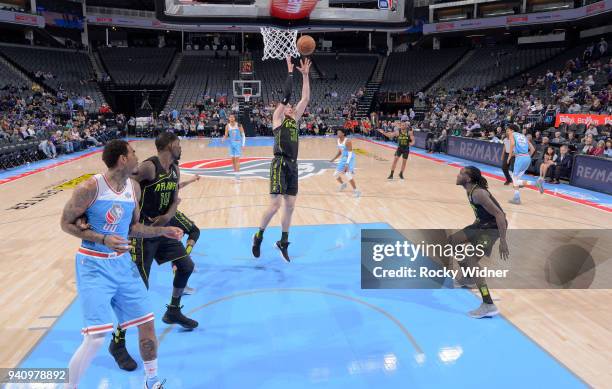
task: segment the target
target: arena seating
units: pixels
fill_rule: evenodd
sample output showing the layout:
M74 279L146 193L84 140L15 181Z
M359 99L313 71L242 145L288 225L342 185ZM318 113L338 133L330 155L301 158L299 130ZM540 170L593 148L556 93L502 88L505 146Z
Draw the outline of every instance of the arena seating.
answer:
M37 81L45 84L57 91L61 87L70 94L75 94L79 96L90 96L94 104L85 108L91 111L97 110L105 100L96 83L89 80L95 79L87 54L64 49L33 48L25 46L9 45L0 45L0 52L28 73L33 78L36 72L50 73L53 77L48 79L38 79Z
M410 92L415 93L421 91L429 85L454 63L458 61L466 52L466 48L434 50L413 51L398 53L392 53L389 57L381 90L383 92L387 91L394 92Z
M175 48L159 48L137 47L122 48L110 47L103 47L99 49L100 57L113 82L117 85L133 86L138 85L148 86L153 85L167 85L171 84L173 80L165 76L168 70L176 52Z
M504 47L492 47L475 49L469 58L462 64L447 78L443 78L440 82L436 84L436 88L454 89L454 90L473 87L480 88L486 88L511 77L521 73L525 70L549 59L562 51L562 48L534 48L524 49L511 46Z
M176 81L173 89L166 104L166 111L176 108L178 109L197 102L201 98L203 94L207 94L212 97L226 95L231 101L232 93L232 80L238 79L238 57L235 56L216 58L212 56L207 56L195 51L191 52L188 51L184 53L176 74Z

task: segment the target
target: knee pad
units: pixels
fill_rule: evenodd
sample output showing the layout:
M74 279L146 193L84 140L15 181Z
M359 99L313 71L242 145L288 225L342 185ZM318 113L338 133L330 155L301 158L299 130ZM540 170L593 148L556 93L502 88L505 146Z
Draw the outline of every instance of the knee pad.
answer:
M345 176L349 181L353 179L353 176L354 178L352 171L351 173L350 171L346 173Z

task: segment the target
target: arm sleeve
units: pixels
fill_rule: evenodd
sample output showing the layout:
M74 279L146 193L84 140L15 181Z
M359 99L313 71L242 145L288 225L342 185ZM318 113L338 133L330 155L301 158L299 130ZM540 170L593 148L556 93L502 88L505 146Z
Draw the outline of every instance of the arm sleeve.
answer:
M286 79L283 89L283 97L282 104L284 105L288 104L291 97L292 92L293 80L293 73L289 73Z

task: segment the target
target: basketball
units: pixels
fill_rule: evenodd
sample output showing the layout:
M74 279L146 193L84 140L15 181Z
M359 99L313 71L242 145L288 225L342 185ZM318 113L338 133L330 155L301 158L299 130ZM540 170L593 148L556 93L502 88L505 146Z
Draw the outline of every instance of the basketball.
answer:
M311 55L314 51L316 47L316 45L315 41L312 37L308 35L305 35L300 37L297 41L297 45L296 45L298 50L301 55L306 56Z

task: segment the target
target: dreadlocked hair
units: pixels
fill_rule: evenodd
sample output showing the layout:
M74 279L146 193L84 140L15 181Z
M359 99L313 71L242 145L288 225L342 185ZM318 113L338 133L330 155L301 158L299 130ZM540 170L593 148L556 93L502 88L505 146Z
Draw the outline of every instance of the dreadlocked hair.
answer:
M483 189L488 189L488 184L487 180L483 177L481 171L476 167L472 166L468 166L463 169L470 178L472 182L478 186Z

